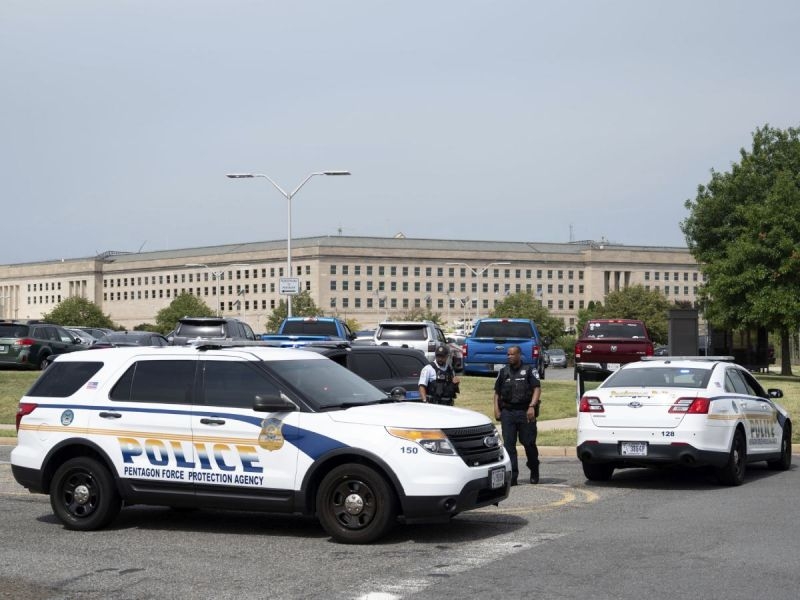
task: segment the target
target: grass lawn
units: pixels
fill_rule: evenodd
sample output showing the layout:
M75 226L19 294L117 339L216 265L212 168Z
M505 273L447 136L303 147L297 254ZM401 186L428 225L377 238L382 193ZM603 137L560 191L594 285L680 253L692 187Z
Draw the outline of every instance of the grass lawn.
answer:
M542 402L539 421L572 417L576 415L575 385L573 381L556 381L545 379L542 383ZM29 388L38 375L39 371L22 371L0 370L0 423L13 424L19 400ZM474 410L494 419L492 402L494 377L461 376L461 392L456 401L456 406ZM785 396L777 401L788 410L796 421L800 416L800 377L786 377L758 374L757 378L765 388L781 388ZM538 437L538 444L544 446L575 446L576 436L574 429L565 430L541 431ZM793 443L800 443L800 427L795 426L792 437ZM0 436L15 436L14 430L0 430Z

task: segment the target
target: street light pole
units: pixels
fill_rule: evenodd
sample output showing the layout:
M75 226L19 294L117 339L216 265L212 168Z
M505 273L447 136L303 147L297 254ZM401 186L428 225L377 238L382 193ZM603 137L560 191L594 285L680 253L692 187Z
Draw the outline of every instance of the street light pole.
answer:
M208 265L200 263L190 263L183 266L190 267L201 267L206 269L212 276L212 280L215 284L216 296L216 311L215 309L216 316L220 316L220 311L219 307L220 305L219 298L220 300L219 287L219 280L223 272L222 270L218 271L213 271Z
M480 277L490 268L495 266L512 264L507 261L501 261L499 262L493 262L481 267L473 267L463 262L447 262L446 265L462 266L470 270L478 280L477 287L477 297L476 320L480 318L481 302L481 286Z
M216 316L220 316L220 281L224 272L223 270L213 271L208 265L201 263L190 263L183 266L188 267L200 267L204 268L212 275L212 279L216 284ZM235 263L226 266L230 267L246 267L251 265L248 263Z
M330 176L348 176L352 173L348 171L325 171L321 172L312 172L289 194L277 184L272 178L265 174L255 173L251 173L227 174L226 176L231 179L250 178L263 178L268 180L287 200L287 272L286 277L291 279L292 275L291 248L292 226L292 218L291 203L292 199L299 191L312 177L321 175ZM292 294L287 294L287 316L292 317L292 309L291 302Z

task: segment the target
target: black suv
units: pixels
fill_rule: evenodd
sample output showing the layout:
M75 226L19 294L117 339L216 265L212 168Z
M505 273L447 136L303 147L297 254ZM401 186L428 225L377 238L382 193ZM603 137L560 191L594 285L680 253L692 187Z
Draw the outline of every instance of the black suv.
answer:
M418 386L421 371L428 362L422 352L416 349L385 346L376 346L336 344L328 345L321 343L305 346L301 349L314 351L324 355L352 371L387 393L398 394L397 388L403 388L405 399L409 401L420 401Z
M43 369L47 367L57 355L86 348L78 338L59 325L29 321L0 321L0 366L15 366L27 368Z
M172 345L185 345L195 339L210 340L247 340L254 341L256 337L251 327L246 323L235 318L217 317L185 317L180 319L173 333L169 335L169 340Z

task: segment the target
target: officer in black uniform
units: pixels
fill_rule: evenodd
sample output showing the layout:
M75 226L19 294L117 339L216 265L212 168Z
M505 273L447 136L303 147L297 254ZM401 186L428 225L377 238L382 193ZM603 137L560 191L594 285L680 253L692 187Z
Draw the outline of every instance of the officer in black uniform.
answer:
M539 470L538 449L536 445L537 429L536 419L539 411L541 388L536 371L521 362L521 350L519 346L510 346L507 351L507 364L498 374L494 388L494 410L496 419L500 421L504 445L512 464L512 485L517 485L519 471L516 447L518 438L526 453L527 465L530 470L530 483L535 484L539 482Z
M422 368L418 385L421 401L436 404L453 405L456 396L459 392L460 379L456 376L453 368L449 361L450 353L448 348L443 345L438 345L435 351L435 361Z

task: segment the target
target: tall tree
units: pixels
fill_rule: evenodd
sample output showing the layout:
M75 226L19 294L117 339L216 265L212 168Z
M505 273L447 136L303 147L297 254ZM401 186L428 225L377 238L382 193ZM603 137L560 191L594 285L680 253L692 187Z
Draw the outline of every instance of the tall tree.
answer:
M305 290L298 294L294 295L292 301L292 316L323 316L324 312L317 307L309 291ZM273 333L277 332L283 320L287 317L288 311L286 300L281 299L278 305L272 312L266 324L267 332Z
M185 292L179 295L165 308L158 312L156 319L156 330L164 335L174 329L179 319L187 316L192 317L205 317L214 316L214 314L209 306L201 298Z
M535 322L540 334L547 343L562 336L566 327L562 320L551 315L549 310L529 293L525 292L518 292L507 296L497 304L491 313L492 317L522 318L531 319Z
M729 172L720 173L712 170L710 183L699 186L696 198L684 204L691 214L680 224L689 248L707 277L701 293L706 318L714 325L724 328L739 329L763 326L769 331L779 331L781 339L781 374L791 375L790 337L800 324L800 128L781 130L766 125L754 131L752 150L740 149L740 162L733 164Z
M668 311L675 306L669 302L663 294L654 290L647 290L643 285L635 285L608 293L604 304L591 302L588 308L579 312L578 332L580 333L588 320L594 318L611 318L638 319L644 322L654 342L658 344L665 344L668 339Z
M49 313L43 315L43 320L53 323L63 325L70 325L90 327L98 327L115 329L120 327L115 325L109 316L104 314L100 308L92 302L82 297L73 296L63 300Z

